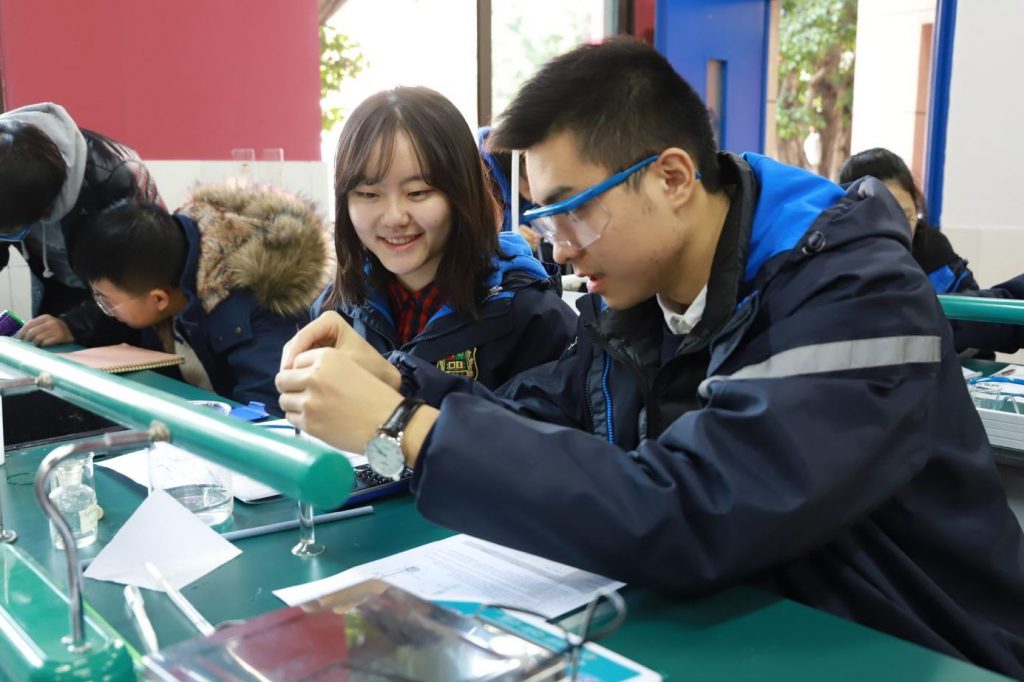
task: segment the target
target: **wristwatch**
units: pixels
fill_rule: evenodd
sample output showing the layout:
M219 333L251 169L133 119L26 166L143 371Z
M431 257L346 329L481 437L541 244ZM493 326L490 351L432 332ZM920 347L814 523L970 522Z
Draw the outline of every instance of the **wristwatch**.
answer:
M416 410L425 403L422 400L406 397L396 408L387 420L378 428L377 432L367 443L364 452L371 470L380 476L398 481L405 466L405 458L401 445L404 431Z

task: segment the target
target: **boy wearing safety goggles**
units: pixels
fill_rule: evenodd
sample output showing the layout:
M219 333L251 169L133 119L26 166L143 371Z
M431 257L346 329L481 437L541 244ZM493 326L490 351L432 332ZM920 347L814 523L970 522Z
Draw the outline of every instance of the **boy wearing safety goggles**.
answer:
M554 243L554 257L589 279L576 343L557 364L526 372L493 394L400 353L385 363L336 318L322 317L286 345L278 378L282 407L295 425L341 448L363 449L379 473L410 465L418 508L428 519L456 530L625 581L688 597L744 582L1018 678L1024 676L1024 538L1007 502L978 415L970 402L942 312L927 278L911 257L904 215L882 184L868 177L845 190L823 178L758 155L717 153L706 110L696 93L655 50L630 39L579 47L547 64L523 87L491 135L494 148L523 149L533 198L541 206L522 216Z

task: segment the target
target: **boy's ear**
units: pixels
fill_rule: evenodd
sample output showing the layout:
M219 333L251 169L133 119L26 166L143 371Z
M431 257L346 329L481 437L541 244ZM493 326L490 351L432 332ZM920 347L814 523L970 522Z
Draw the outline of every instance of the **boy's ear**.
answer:
M157 310L162 313L168 309L171 304L171 292L168 288L159 287L151 290L149 293L150 300L154 302Z
M675 147L664 150L657 161L653 164L652 169L657 175L661 186L664 190L667 197L674 208L682 207L689 202L699 181L697 177L698 172L693 158L685 150Z

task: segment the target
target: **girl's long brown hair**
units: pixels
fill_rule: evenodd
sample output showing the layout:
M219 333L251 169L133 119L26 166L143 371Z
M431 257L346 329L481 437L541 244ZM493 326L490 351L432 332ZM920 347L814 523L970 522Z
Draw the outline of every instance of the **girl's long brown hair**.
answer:
M451 208L451 229L435 278L439 294L457 310L475 316L483 293L483 281L492 269L492 259L498 253L497 226L497 206L488 189L483 163L468 124L453 104L440 93L425 87L399 87L377 93L361 103L346 122L338 145L335 174L337 275L328 306L359 305L366 297L368 284L383 292L393 277L370 251L364 248L351 221L348 206L348 193L364 180L384 178L392 161L396 134L402 130L410 137L426 183L447 195ZM366 167L379 145L379 168Z

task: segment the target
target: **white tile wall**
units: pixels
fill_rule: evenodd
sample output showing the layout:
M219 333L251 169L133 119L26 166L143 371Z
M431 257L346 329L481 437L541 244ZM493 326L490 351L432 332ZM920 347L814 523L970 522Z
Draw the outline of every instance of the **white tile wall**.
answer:
M31 316L31 301L30 272L27 265L16 248L0 243L0 248L10 248L10 259L7 267L0 272L0 310L12 310L24 320Z
M155 180L161 195L169 209L173 210L183 203L190 189L197 184L207 184L238 179L244 179L257 184L270 184L280 186L311 199L323 208L325 215L330 215L333 208L333 193L326 163L319 161L288 161L280 163L257 161L247 165L234 161L172 161L151 160L145 162Z

